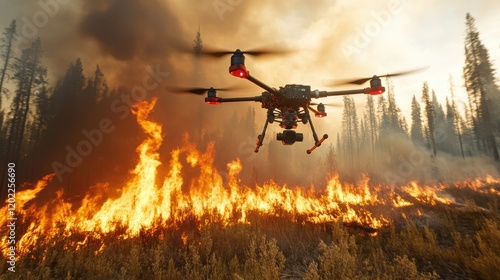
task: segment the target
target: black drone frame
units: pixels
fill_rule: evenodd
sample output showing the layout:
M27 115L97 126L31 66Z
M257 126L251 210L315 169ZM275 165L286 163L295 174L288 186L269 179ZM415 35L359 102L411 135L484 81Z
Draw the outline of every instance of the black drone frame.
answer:
M302 141L302 134L298 134L293 130L297 125L296 120L301 119L304 124L309 123L315 143L307 152L309 154L323 143L328 137L327 133L319 140L310 115L310 111L313 111L317 117L322 117L326 116L324 104L320 103L316 109L311 107L311 98L321 98L333 96L337 96L357 94L363 94L378 95L383 93L385 89L381 84L380 77L376 76L359 81L364 82L370 80L370 87L360 89L333 91L321 91L317 90L311 91L309 86L295 85L287 85L279 90L271 87L250 75L245 66L245 59L244 52L237 49L231 57L231 64L229 68L230 74L236 77L247 79L254 84L265 90L260 96L248 97L218 97L214 88L209 89L205 102L208 104L216 104L232 102L246 102L248 101L261 102L263 108L268 108L267 117L262 132L258 137L257 143L254 152L258 152L263 142L268 124L276 121L280 121L280 126L287 129L282 133L278 134L277 140L282 140L283 144L290 145L298 141ZM282 111L290 109L290 113Z

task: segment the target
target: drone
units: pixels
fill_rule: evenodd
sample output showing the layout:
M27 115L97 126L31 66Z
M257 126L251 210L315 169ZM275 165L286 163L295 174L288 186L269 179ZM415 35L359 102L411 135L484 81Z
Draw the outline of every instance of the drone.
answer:
M311 102L311 100L333 96L337 96L357 94L379 95L385 92L385 88L382 84L380 78L407 74L420 70L414 70L402 72L352 80L343 83L361 85L369 81L369 87L349 90L327 91L311 90L311 86L298 84L287 84L276 89L262 82L250 74L245 65L245 54L254 56L279 53L279 51L271 50L264 50L242 51L238 49L235 51L206 51L202 53L216 57L232 54L230 61L229 72L232 76L247 80L265 90L260 96L240 97L221 97L217 95L217 91L223 91L232 90L229 88L204 88L176 89L173 91L178 91L187 92L200 95L206 93L205 104L216 105L223 103L238 102L261 102L262 108L267 109L267 117L265 121L262 133L258 135L256 146L253 152L257 153L263 144L268 124L278 123L284 132L277 133L276 140L281 141L283 145L293 145L294 143L303 141L303 134L295 131L300 121L305 125L309 124L314 140L314 145L306 151L308 155L317 148L328 138L328 134L323 134L320 140L317 134L311 118L311 112L314 113L315 117L322 118L326 117L325 104ZM314 104L317 108L313 108Z

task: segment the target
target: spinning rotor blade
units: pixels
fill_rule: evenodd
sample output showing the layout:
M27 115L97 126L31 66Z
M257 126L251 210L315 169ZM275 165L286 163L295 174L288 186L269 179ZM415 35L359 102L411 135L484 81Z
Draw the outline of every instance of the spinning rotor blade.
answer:
M201 55L215 57L222 57L228 55L234 54L237 50L222 49L216 48L204 47L198 51L191 47L177 45L176 48L180 51L190 53L197 55ZM255 56L273 55L277 55L284 54L292 52L292 50L288 50L283 48L269 47L259 48L250 49L246 51L240 51L244 54Z
M174 93L189 93L198 95L202 95L206 93L207 91L211 89L212 88L193 87L194 88L184 87L166 87L167 90ZM225 87L221 88L213 88L214 90L219 91L225 91L236 90L241 89L238 87Z
M328 84L328 85L333 86L349 84L361 85L365 83L373 78L373 76L371 77L362 78L351 80L353 79L337 80L335 81ZM423 68L419 68L406 71L399 72L376 76L380 78L387 77L393 77L411 74L427 69L429 67L421 67Z
M294 51L292 50L281 48L273 48L267 47L269 48L256 48L245 51L241 51L245 54L251 55L254 56L273 55L277 55L290 53Z
M277 55L284 54L291 52L290 50L274 48L255 48L257 49L253 49L245 51L240 51L244 54L255 56L273 55ZM220 49L218 50L212 49L208 49L206 50L202 50L200 54L215 57L221 57L235 53L235 50L224 50Z

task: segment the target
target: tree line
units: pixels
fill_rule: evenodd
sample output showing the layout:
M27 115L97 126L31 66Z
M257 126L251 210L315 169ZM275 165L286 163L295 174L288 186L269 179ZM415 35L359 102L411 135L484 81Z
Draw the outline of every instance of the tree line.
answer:
M345 95L342 123L342 131L337 136L336 156L343 163L343 169L366 171L367 166L362 166L362 158L371 157L369 166L377 165L378 151L382 151L389 155L391 161L395 161L398 154L391 155L394 150L389 140L409 141L416 147L425 148L433 159L440 154L464 159L468 157L483 156L491 157L494 161L499 162L500 158L498 148L498 133L500 126L500 115L498 111L500 103L500 91L495 79L495 72L488 51L480 39L479 32L475 26L475 19L469 14L466 14L466 33L464 45L465 55L463 71L463 80L469 102L461 108L457 105L453 80L450 74L449 85L449 94L444 105L439 102L435 91L430 88L427 82L423 83L421 93L413 96L411 103L411 126L407 121L396 102L394 85L390 79L386 79L387 89L387 96L381 95L377 99L370 95L367 96L363 115L360 119L356 112L356 105L353 98ZM366 147L361 152L359 147Z
M223 126L224 133L201 131L204 116L200 115L198 139L202 143L215 139L217 150L226 151L218 157L222 169L229 160L229 151L250 163L252 169L242 171L247 178L268 177L288 177L295 172L298 178L305 179L301 172L312 164L320 166L322 171L332 171L349 174L356 170L366 172L383 160L396 161L400 155L393 143L402 139L427 150L432 158L444 154L463 159L487 155L496 161L500 160L497 142L500 125L499 102L500 94L494 75L494 70L486 48L481 41L473 17L466 14L465 56L463 72L463 79L469 102L461 108L456 102L453 82L450 76L450 92L445 104L440 104L434 91L424 81L421 93L413 96L410 123L403 115L396 101L395 89L391 79L387 80L387 93L377 98L367 96L364 113L359 116L353 97L344 96L344 110L342 120L342 131L337 136L336 143L320 155L313 155L311 160L278 151L277 142L269 135L267 156L254 157L253 151L256 132L261 129L255 124L255 112L251 109L245 116L229 118ZM5 29L0 40L0 162L2 166L2 186L5 186L5 168L9 162L22 163L26 175L22 179L33 180L50 171L52 160L64 157L65 146L81 139L81 128L92 126L110 110L110 103L126 91L125 87L109 88L105 76L97 64L91 76L85 76L82 60L77 59L69 65L64 75L51 84L47 77L48 68L42 64L43 52L41 39L36 39L26 49L17 49L17 25L15 19ZM83 165L88 171L69 174L70 184L87 184L91 173L96 169L96 159L91 159ZM126 145L122 137L115 135L114 149L107 149L107 154L117 150L117 145ZM203 48L199 30L193 43L195 50ZM265 171L258 172L259 166L265 166ZM317 165L317 159L325 163ZM240 127L237 134L234 127Z
M69 66L64 76L58 79L54 86L50 88L47 76L47 68L42 63L43 52L41 39L37 38L26 49L17 49L17 25L14 19L4 31L0 43L1 72L0 83L0 154L2 169L2 187L5 182L5 167L7 163L12 162L19 166L20 162L31 160L41 160L51 148L58 144L66 144L70 135L74 134L75 128L74 124L82 120L81 116L113 94L109 89L105 77L97 64L93 77L86 77L83 73L82 61L78 59ZM8 98L10 102L4 106L2 102Z

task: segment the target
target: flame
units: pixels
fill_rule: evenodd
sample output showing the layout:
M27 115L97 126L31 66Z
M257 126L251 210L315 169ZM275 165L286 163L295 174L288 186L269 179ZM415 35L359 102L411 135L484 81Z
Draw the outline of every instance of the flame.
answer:
M243 185L238 178L243 166L238 158L227 164L227 179L214 166L215 143L210 143L204 152L200 151L185 137L184 145L172 151L170 161L167 165L161 164L159 150L163 138L161 125L149 119L149 115L154 108L156 99L150 103L141 102L134 107L133 112L146 137L137 149L139 159L128 181L117 198L109 198L102 203L102 195L87 194L76 209L72 204L64 200L62 191L58 191L55 198L41 206L31 203L53 178L54 174L47 175L34 184L34 188L18 191L16 199L17 211L22 223L29 225L18 241L22 254L30 245L41 244L63 226L65 236L79 232L98 237L103 234L120 230L121 238L129 238L138 235L142 229L150 229L159 224L177 225L188 219L195 219L200 226L215 221L227 226L239 223L250 223L249 213L279 217L284 216L297 222L322 223L341 220L346 223L354 223L375 229L389 225L392 219L386 212L397 208L408 207L418 203L433 205L455 203L442 192L447 185L425 186L412 182L399 188L391 186L373 185L366 175L358 184L343 184L337 175L329 179L325 190L321 191L313 188L306 188L282 186L272 181L251 187ZM474 189L484 189L484 186L500 183L498 179L488 177L482 180L473 180L457 185ZM198 169L199 176L188 181L182 176L185 168ZM165 178L158 178L158 172L160 168L167 170ZM75 243L77 248L86 245L87 237ZM187 244L189 236L182 233L182 243ZM109 187L108 183L97 185L96 189ZM390 210L382 212L376 210L382 207ZM1 222L6 223L6 217L2 214ZM7 211L6 206L0 210L3 214ZM105 244L101 244L99 251L105 249ZM188 166L182 165L184 159ZM4 236L2 242L7 242ZM422 214L418 209L418 216ZM403 213L403 218L408 217Z
M405 192L414 198L421 202L427 203L434 206L438 203L449 204L453 202L451 198L446 198L438 194L442 189L442 187L439 188L427 186L419 186L418 183L413 181L407 185L402 187Z

